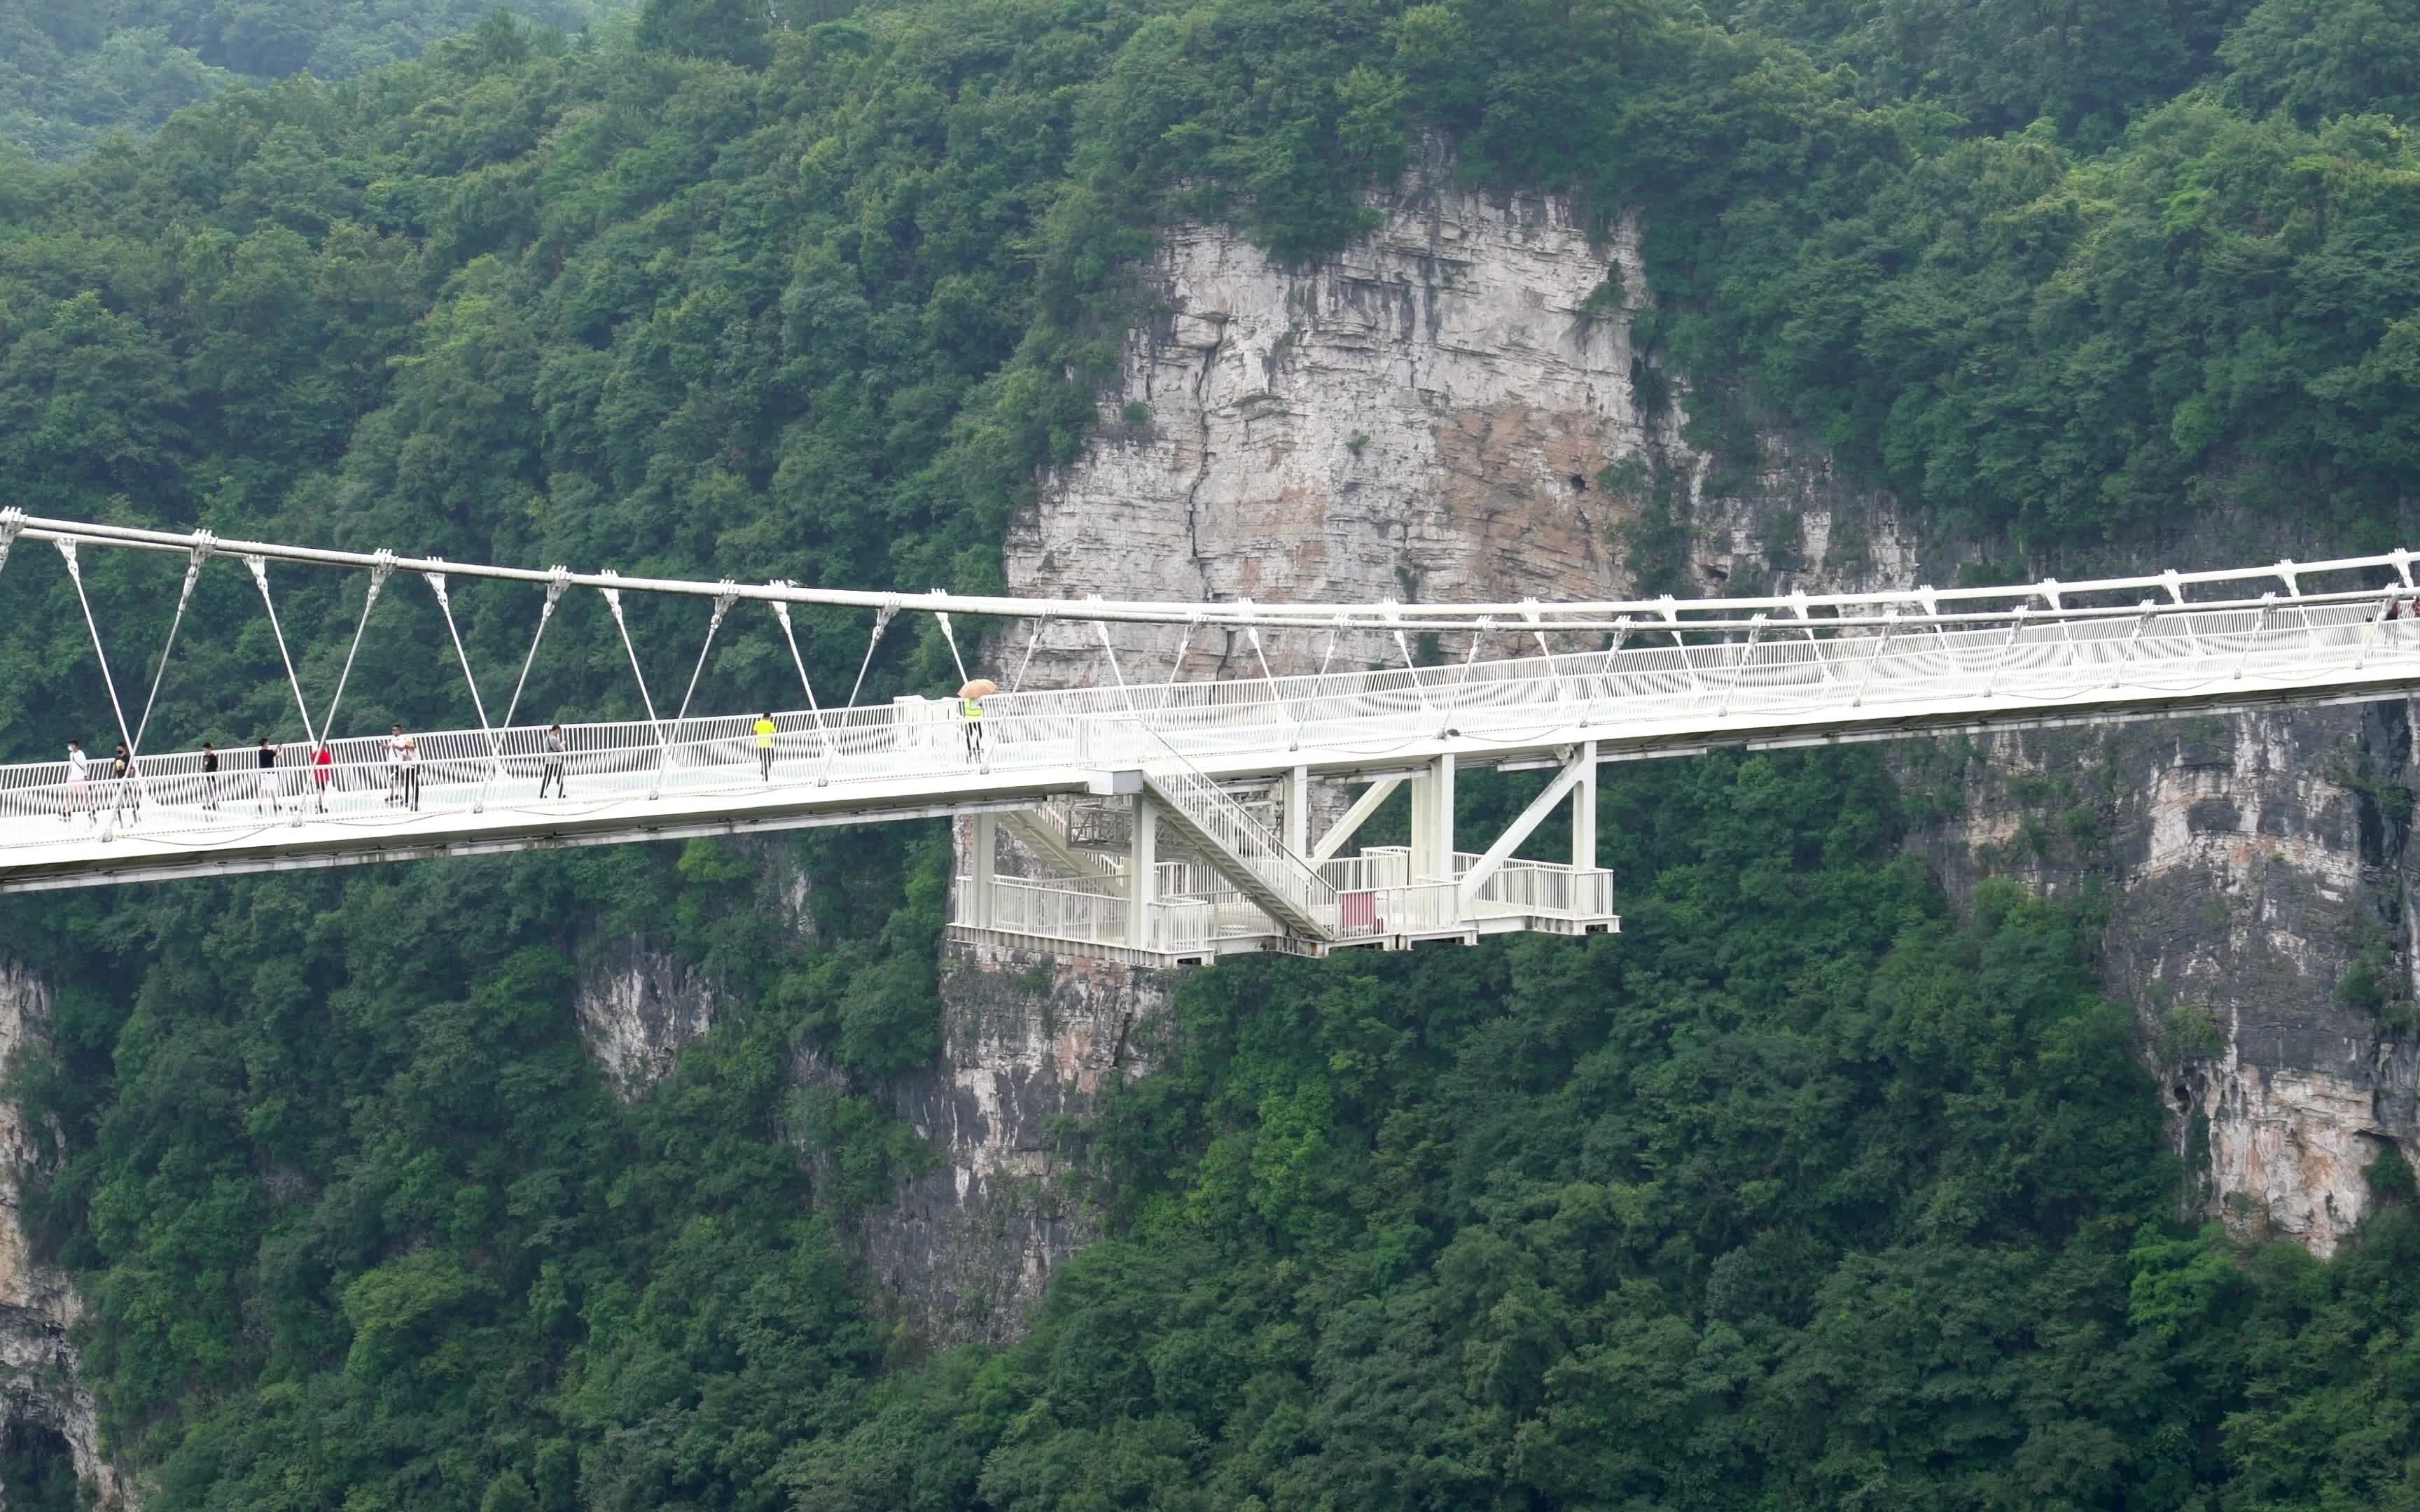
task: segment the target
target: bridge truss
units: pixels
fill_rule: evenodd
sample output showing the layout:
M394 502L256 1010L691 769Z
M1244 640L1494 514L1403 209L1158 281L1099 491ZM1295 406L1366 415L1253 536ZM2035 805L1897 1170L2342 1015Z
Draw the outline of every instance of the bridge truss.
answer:
M1236 950L1321 951L1518 930L1575 933L1619 929L1611 876L1596 867L1595 779L1603 761L2406 696L2420 681L2411 553L2078 582L1756 598L1451 605L1191 603L873 593L481 565L0 514L0 567L36 543L56 548L73 584L132 767L119 779L101 762L79 782L62 761L0 767L0 892L948 815L963 820L953 929L959 937L1150 964L1199 962ZM305 739L263 771L251 749L230 748L211 774L197 752L147 750L143 738L195 584L205 570L247 571L276 639ZM414 733L417 762L400 770L382 733L337 733L354 657L396 579L432 596L479 725ZM566 726L559 758L541 725L516 722L528 672L566 594L597 593L609 608L647 718ZM1013 680L985 700L977 749L953 699L858 702L876 646L901 614L935 615L956 655L955 616L1015 621L997 643ZM184 584L141 704L118 679L83 580L82 557L95 549L181 554ZM692 714L700 675L730 614L771 615L800 677L801 707L777 712L768 747L749 714ZM357 573L367 585L341 676L321 708L307 701L277 613L271 568ZM456 626L448 584L463 579L512 581L533 594L536 626L510 696L494 720ZM667 717L631 644L623 601L630 594L703 599L705 637L682 699ZM1260 675L1208 681L1153 680L1120 656L1112 625L1239 634ZM835 707L809 681L790 611L803 606L853 608L871 616L856 686ZM1453 833L1456 772L1484 765L1550 770L1546 787L1505 830L1471 851ZM1099 637L1099 680L1091 687L1026 689L1023 675L1048 626L1089 627ZM1364 823L1403 785L1411 788L1409 844L1344 852ZM1282 628L1326 647L1315 672L1276 675L1262 637ZM1573 843L1565 858L1520 856L1544 819L1568 802ZM1338 779L1364 786L1342 816L1314 835L1312 788ZM1336 665L1339 644L1390 646L1396 666ZM1414 636L1444 647L1438 665L1415 665Z

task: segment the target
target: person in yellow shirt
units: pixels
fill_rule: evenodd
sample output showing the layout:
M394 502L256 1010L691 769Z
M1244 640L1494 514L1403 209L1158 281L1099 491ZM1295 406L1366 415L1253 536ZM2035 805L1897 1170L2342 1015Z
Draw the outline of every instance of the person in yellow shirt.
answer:
M960 697L960 714L965 726L967 753L969 761L980 763L983 749L983 724L984 713L980 697Z
M777 727L770 711L760 714L753 726L760 769L760 779L769 782L771 766L774 755L774 738Z

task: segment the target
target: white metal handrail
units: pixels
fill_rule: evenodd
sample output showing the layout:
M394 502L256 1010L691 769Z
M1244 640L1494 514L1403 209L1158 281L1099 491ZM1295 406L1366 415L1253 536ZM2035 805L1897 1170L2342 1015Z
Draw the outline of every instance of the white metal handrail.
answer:
M1155 730L1140 722L1135 726L1146 749L1142 767L1171 804L1212 842L1307 918L1320 920L1335 909L1336 892L1306 860L1288 848L1281 839Z
M1263 681L1129 687L1136 712L1111 711L1099 688L995 695L978 771L950 704L910 698L882 706L778 713L770 762L758 751L749 715L680 719L660 745L644 720L566 725L565 797L554 795L544 725L515 726L489 736L475 729L418 733L421 812L578 810L603 798L752 794L771 786L861 782L964 771L969 792L981 793L990 773L1161 763L1188 792L1216 791L1199 764L1243 755L1289 765L1292 745L1375 757L1450 731L1484 743L1608 728L1645 741L1739 727L1823 723L1920 705L1933 711L2018 711L2259 688L2318 688L2420 674L2420 623L2379 617L2380 600L2329 604L2286 601L2260 609L2199 609L2149 620L2137 609L1964 629L1931 628L1918 619L1901 633L1764 638L1752 645L1663 645L1478 662L1463 668L1342 672L1278 679L1279 701ZM36 847L71 838L58 818L125 807L115 838L193 841L256 828L263 814L254 747L222 750L215 802L194 750L141 756L140 783L112 784L100 751L87 782L70 788L63 761L0 766L0 844ZM334 764L324 795L301 746L284 750L271 800L357 817L389 818L396 783L379 733L331 741ZM1233 840L1284 876L1283 844L1224 794L1197 800L1224 825L1240 814ZM1324 903L1319 890L1300 889L1307 907Z

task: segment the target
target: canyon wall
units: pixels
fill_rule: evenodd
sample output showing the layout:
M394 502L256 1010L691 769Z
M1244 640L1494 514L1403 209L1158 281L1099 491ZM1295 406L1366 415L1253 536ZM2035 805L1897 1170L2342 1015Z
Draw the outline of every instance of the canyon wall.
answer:
M940 1064L898 1088L893 1107L924 1136L937 1160L915 1180L896 1209L867 1224L863 1242L877 1292L896 1299L902 1311L934 1342L1014 1338L1054 1266L1097 1232L1093 1219L1062 1185L1068 1160L1057 1119L1088 1114L1107 1079L1145 1074L1167 1029L1177 973L1103 962L1049 958L992 946L954 943L945 947L942 989L945 1043Z
M14 1435L27 1428L56 1435L66 1445L84 1491L98 1509L122 1508L134 1504L101 1445L95 1403L78 1377L79 1356L69 1334L82 1314L82 1303L68 1274L35 1259L19 1218L20 1185L41 1159L42 1149L13 1100L0 1100L0 1433ZM49 989L39 978L11 964L0 964L0 1065L12 1065L21 1047L39 1052L47 1039L51 1020ZM0 1485L0 1506L10 1489Z
M1821 451L1784 435L1756 437L1754 457L1716 457L1690 444L1687 402L1638 342L1638 315L1652 303L1631 220L1590 221L1569 201L1465 189L1435 161L1375 204L1380 228L1329 263L1288 270L1218 225L1171 226L1144 275L1156 313L1127 335L1122 374L1085 456L1045 479L1037 506L1013 529L1006 563L1016 593L1258 600L1563 597L1723 591L1726 583L1815 591L1944 583L1983 554L1838 477ZM2288 1235L2326 1254L2366 1205L2363 1166L2389 1142L2420 1140L2412 1013L2420 933L2407 850L2414 750L2404 703L1894 747L1925 821L1912 841L1956 893L1994 873L2104 906L2109 988L2137 1008L2190 1178L2180 1200L2224 1217L2242 1233ZM1257 674L1252 648L1222 638L1134 628L1113 638L1127 676ZM2152 565L2192 569L2325 546L2296 540L2294 522L2210 519L2182 525ZM1046 627L1032 683L1090 683L1111 675L1091 627ZM1267 646L1278 671L1311 667L1328 654L1324 635L1297 632ZM1399 660L1400 648L1373 637L1335 650L1336 666ZM2034 563L2071 579L2098 568L2142 570L2139 546L2100 562ZM1023 653L1021 629L996 649L1001 659Z

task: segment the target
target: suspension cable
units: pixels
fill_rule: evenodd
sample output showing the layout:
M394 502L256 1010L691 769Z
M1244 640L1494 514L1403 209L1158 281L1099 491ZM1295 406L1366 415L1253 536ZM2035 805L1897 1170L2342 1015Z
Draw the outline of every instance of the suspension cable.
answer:
M606 598L623 642L640 689L650 725L659 742L658 776L648 795L651 800L659 795L662 779L671 756L663 727L658 717L632 643L627 628L618 588L609 586L600 590Z
M434 592L444 618L472 697L483 733L490 747L493 769L502 769L501 741L484 712L484 705L451 609L443 574L432 571L422 574ZM473 812L483 812L487 786L483 783L479 797L474 800Z
M319 741L307 709L274 607L267 578L267 562L258 556L246 556L245 561L261 594L292 691L296 699L299 713L304 725L308 748L315 753Z
M569 586L569 569L559 564L548 584L539 623L521 668L500 729L505 731L511 729L535 655L561 598ZM504 776L504 765L499 746L488 777L483 781L474 805L474 811L483 810L485 802L494 783ZM364 619L365 624L367 608L365 604Z
M1321 660L1312 691L1313 703L1326 696L1325 682L1345 620L1339 615L1330 624L1328 640ZM1298 751L1308 725L1308 714L1297 708L1295 727L1289 744L1289 751Z
M547 587L545 599L541 609L541 619L520 673L502 728L510 729L538 647L563 596L569 585L570 573L567 567L559 565L552 569L553 575Z
M322 728L332 738L334 719L365 634L368 618L393 568L394 554L382 548L377 554L377 563L371 568L369 583L362 611L333 698L323 719Z
M943 632L960 678L961 687L970 680L955 641L951 617L946 611L936 611L936 617ZM934 593L939 595L942 591L936 589Z
M1187 620L1181 632L1167 681L1172 685L1179 682L1182 663L1189 649L1190 638L1201 622L1197 616Z
M793 629L787 602L776 599L771 604L783 634L807 697L814 727L825 745L828 761L836 754L836 745L824 720ZM817 779L819 786L829 782L829 770Z
M202 532L190 554L177 607L143 710L128 746L129 777L135 782L144 801L150 801L153 795L140 764L142 744L164 675L164 671L195 585L199 567L209 555L215 540L209 532ZM116 833L122 806L114 802L109 821L103 831L104 841Z
M1490 618L1482 617L1471 631L1464 667L1456 684L1457 688L1467 683L1484 633L1493 628L1494 621Z
M1041 636L1051 622L1050 616L1045 615L1036 619L1022 659L1013 680L1011 689L1012 694L1019 689L1027 671L1032 659Z
M860 671L853 685L847 707L855 708L876 648L896 612L898 607L894 601L885 604L878 609Z
M132 735L127 725L98 631L97 625L83 581L74 541L61 539L54 542L63 557L75 587L121 735L128 745L131 771L132 767ZM115 825L116 813L113 808L112 829Z
M1245 626L1249 643L1254 651L1264 674L1264 683L1273 701L1282 712L1286 704L1277 690L1277 683L1256 623Z
M1114 681L1130 714L1140 714L1130 689L1126 684L1116 658L1106 621L1095 621L1109 666Z
M130 760L137 757L164 677L164 671L183 618L194 592L201 565L210 555L214 542L209 532L202 532L200 539L192 550L184 574L178 603L148 695L130 746Z
M736 592L719 594L714 601L707 631L675 722L675 732L680 730L720 627L737 597ZM725 588L733 586L731 579L723 579Z
M1405 664L1407 673L1417 699L1423 711L1432 712L1434 708L1400 622L1400 607L1391 599L1382 600L1384 615L1389 622L1396 622L1392 633Z

